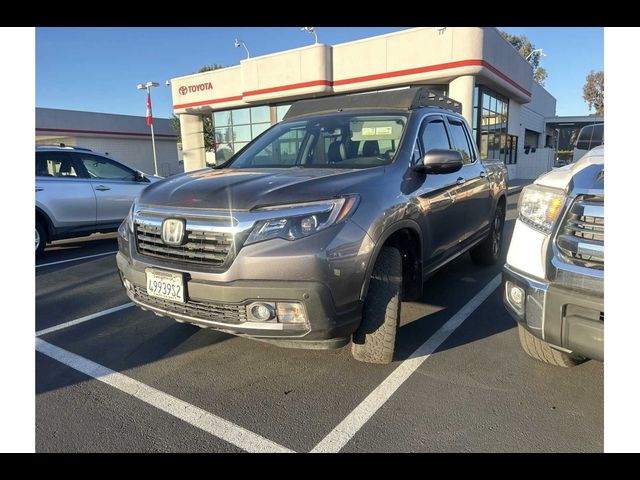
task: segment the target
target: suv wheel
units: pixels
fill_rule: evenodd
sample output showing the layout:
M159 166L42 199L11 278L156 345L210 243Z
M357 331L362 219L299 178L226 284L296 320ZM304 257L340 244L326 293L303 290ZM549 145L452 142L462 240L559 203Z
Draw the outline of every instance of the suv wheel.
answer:
M46 244L47 238L46 230L39 221L36 221L35 236L35 247L36 255L40 255L44 250Z
M549 344L530 333L527 329L520 325L518 325L520 343L524 351L531 357L543 362L553 365L567 368L575 366L586 361L586 359L574 357L564 352L552 348Z
M503 204L499 203L496 208L495 214L493 218L489 235L485 240L470 251L470 255L473 262L480 265L493 265L498 261L502 248L505 213Z
M367 295L364 303L362 320L358 329L353 335L352 354L355 359L363 362L385 364L392 362L395 348L396 331L399 323L400 313L402 282L402 258L398 249L391 247L383 247L375 263Z

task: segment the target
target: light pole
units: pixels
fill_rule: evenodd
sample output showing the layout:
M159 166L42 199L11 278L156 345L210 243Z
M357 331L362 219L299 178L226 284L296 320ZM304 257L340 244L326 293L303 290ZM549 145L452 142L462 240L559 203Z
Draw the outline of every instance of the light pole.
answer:
M315 27L303 27L299 30L303 31L307 31L306 32L314 35L315 39L315 44L318 44L318 40L317 33L315 29Z
M151 81L144 84L138 84L136 89L142 90L146 90L148 94L148 102L147 121L151 129L152 145L155 173L156 177L158 174L158 169L156 153L154 131L152 119L151 104L151 88L159 86L159 83Z
M546 56L542 48L538 48L540 49L535 49L531 51L529 55L526 57L526 61L529 61L529 59L534 53L539 52L540 52L541 56Z
M250 58L250 54L248 50L248 49L243 41L237 38L235 40L235 45L234 43L235 48L240 48L241 46L244 47L245 50L247 55L247 59Z

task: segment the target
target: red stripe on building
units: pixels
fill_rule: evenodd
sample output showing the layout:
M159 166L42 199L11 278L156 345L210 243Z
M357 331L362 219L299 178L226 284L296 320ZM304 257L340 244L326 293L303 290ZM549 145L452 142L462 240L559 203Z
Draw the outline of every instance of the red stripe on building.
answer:
M124 132L111 131L89 130L71 129L49 128L36 128L36 131L47 132L57 132L72 133L95 134L120 135L123 136L134 136L151 137L151 134L142 133ZM177 133L176 135L164 134L155 134L156 137L177 138Z
M315 86L332 86L333 82L326 80L314 80L316 81L311 81L288 85L268 88L243 92L243 96L253 96L267 93L271 93L281 91L297 89L305 88Z
M481 66L486 68L525 94L530 97L531 93L523 87L493 66L484 60L470 59L440 64L382 73L331 81L325 80L318 80L243 92L243 96L227 97L227 98L207 100L191 103L174 105L174 109L207 105L229 101L241 100L245 96L253 96L262 94L303 88L320 85L331 86L337 86L403 76L415 75L416 74L450 69L468 66Z
M238 96L226 97L224 98L207 100L189 103L180 104L174 105L173 109L193 107L225 102L232 101L242 100L242 95Z

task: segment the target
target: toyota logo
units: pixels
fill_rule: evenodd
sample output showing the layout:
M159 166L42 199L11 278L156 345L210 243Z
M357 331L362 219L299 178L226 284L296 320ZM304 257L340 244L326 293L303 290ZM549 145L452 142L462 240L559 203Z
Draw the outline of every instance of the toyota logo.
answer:
M188 88L185 86L181 86L179 89L179 93L182 95L184 95L188 92Z

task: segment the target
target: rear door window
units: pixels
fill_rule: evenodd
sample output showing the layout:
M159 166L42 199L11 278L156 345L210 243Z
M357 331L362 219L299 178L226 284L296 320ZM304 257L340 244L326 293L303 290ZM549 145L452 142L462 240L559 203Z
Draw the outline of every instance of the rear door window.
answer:
M84 177L82 170L75 162L72 156L67 152L51 151L53 152L36 152L36 177L47 177L65 179L75 179Z

